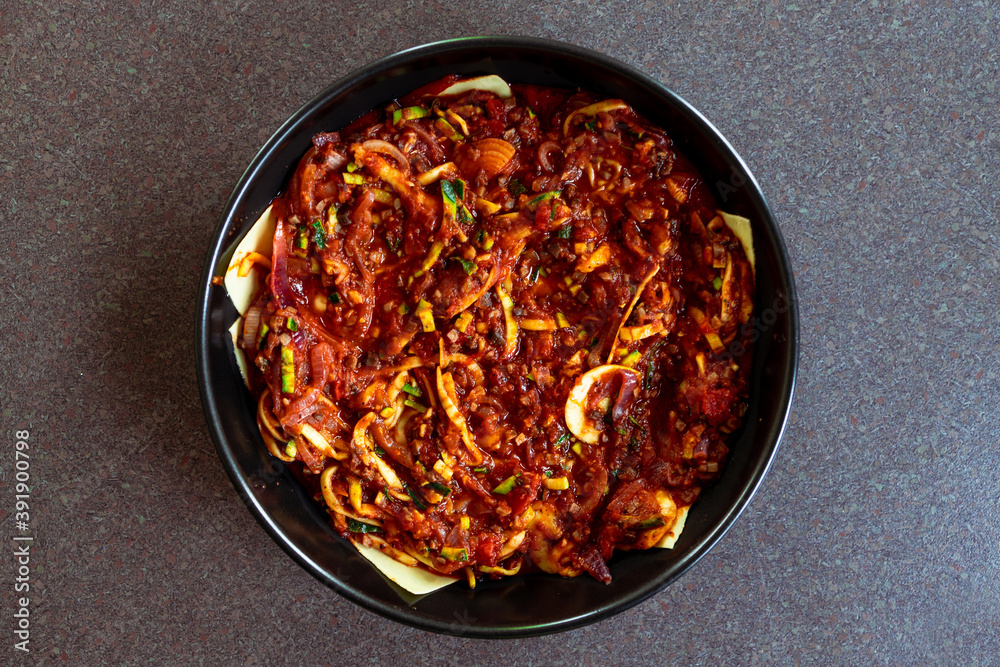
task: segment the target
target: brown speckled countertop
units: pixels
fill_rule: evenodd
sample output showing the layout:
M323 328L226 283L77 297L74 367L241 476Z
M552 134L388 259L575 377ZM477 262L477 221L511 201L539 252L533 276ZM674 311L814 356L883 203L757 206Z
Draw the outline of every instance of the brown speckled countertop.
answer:
M580 2L501 0L495 3L337 2L94 2L9 2L0 6L0 293L6 314L0 351L0 537L1 662L5 664L296 664L613 665L648 663L650 655L677 664L997 664L1000 645L1000 477L995 453L1000 424L1000 194L1000 9L991 2L817 3ZM443 637L397 625L355 606L314 580L271 542L239 500L215 454L201 409L192 357L196 289L207 244L228 194L264 139L315 92L354 67L406 47L453 36L505 33L551 37L604 51L659 79L703 112L745 157L775 209L795 266L803 326L799 384L789 428L771 471L751 505L721 543L671 588L613 619L553 637L500 642ZM30 645L27 656L14 649L15 576L14 449L16 429L30 431Z

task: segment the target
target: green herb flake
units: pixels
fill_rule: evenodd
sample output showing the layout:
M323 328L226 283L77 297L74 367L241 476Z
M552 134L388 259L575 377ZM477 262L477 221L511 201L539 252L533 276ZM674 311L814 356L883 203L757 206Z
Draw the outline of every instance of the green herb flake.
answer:
M325 249L327 236L325 227L321 219L318 219L311 224L314 230L313 237L313 241L318 249Z
M722 279L723 278L716 276L712 282L713 288L717 291L721 289L723 283Z
M569 225L563 227L556 231L556 238L566 239L570 238L572 229Z
M423 397L423 393L421 389L407 382L403 385L402 389L407 393L416 397L421 398Z
M432 481L427 484L427 487L444 497L446 497L452 492L451 488L441 483Z
M446 202L453 204L461 198L457 196L453 182L445 180L441 180L441 190L442 194L446 200Z
M408 485L404 483L404 489L405 491L413 501L419 510L426 510L427 506L421 497Z
M382 529L378 526L359 521L352 518L348 518L347 527L349 532L366 534L371 533L381 533Z
M561 191L549 191L540 194L535 197L529 201L529 205L534 205L546 200L556 198L561 195Z

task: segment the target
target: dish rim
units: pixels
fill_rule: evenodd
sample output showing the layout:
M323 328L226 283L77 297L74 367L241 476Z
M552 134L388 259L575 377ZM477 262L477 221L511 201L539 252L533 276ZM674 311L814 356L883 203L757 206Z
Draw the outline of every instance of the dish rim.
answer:
M348 599L383 616L424 630L473 637L524 637L563 631L592 623L635 606L665 588L700 560L727 532L755 495L775 458L789 418L798 371L799 329L798 305L789 256L779 227L758 183L744 161L722 134L696 109L655 79L605 54L557 41L525 37L491 36L452 39L420 45L383 57L348 73L321 91L289 117L259 150L241 176L220 214L202 271L195 328L197 374L204 412L215 447L238 494L271 538L310 574ZM744 187L756 210L765 214L760 222L768 228L780 266L776 267L778 288L786 294L789 339L785 373L781 378L780 421L766 426L773 433L758 459L752 462L749 481L726 512L685 554L641 586L615 598L612 602L556 621L533 625L493 625L486 623L460 627L417 611L415 604L392 605L352 586L314 560L292 539L255 494L252 483L243 472L228 440L212 380L209 334L213 324L212 299L212 278L225 272L228 261L226 257L250 221L237 219L237 207L251 191L254 181L284 142L299 134L304 121L354 85L379 76L391 78L391 73L423 58L469 50L509 47L533 50L589 62L620 72L629 85L641 84L700 129L729 166L745 175ZM485 585L473 593L484 594L497 586Z

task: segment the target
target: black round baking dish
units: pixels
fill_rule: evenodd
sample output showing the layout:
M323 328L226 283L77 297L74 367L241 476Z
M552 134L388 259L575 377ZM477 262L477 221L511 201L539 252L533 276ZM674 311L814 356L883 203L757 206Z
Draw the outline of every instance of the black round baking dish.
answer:
M609 57L582 48L546 40L506 37L484 37L451 40L414 48L369 64L334 83L301 108L269 139L243 174L224 210L210 245L200 285L196 338L198 375L205 414L221 460L241 497L270 536L309 572L345 597L394 620L431 631L478 637L513 637L551 633L585 625L631 607L663 589L701 558L727 531L753 496L775 455L789 413L796 375L798 320L791 266L781 234L756 180L723 136L695 109L653 79ZM628 101L643 116L666 129L681 151L695 164L725 210L752 219L757 262L756 336L749 407L743 427L730 443L731 455L720 479L702 492L674 549L619 553L609 564L614 579L608 586L586 576L570 579L538 573L479 584L473 591L461 582L417 599L391 583L330 528L327 517L285 467L266 452L255 424L255 405L237 370L227 329L238 316L223 287L212 284L212 278L224 275L237 242L283 188L317 132L334 130L426 83L455 73L468 76L496 73L508 81L587 90Z

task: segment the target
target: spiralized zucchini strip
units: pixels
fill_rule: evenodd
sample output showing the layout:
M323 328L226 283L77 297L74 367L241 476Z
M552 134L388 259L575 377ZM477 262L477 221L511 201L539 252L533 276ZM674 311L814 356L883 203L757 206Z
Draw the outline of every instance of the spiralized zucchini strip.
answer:
M484 459L482 451L477 447L470 433L464 416L458 406L459 400L456 393L453 379L451 373L442 373L439 365L437 369L437 386L442 406L445 412L454 425L459 429L464 444L471 458L471 462L475 465L481 464Z
M622 327L628 319L641 296L646 286L659 271L659 266L653 266L642 280L637 288L633 298L620 321L610 349L607 361L608 364L612 363L617 347Z
M355 427L352 439L352 448L365 465L373 467L377 470L390 488L395 489L403 489L402 483L390 465L374 452L374 444L367 430L375 420L377 416L375 412L369 412L361 419Z
M363 515L359 512L353 512L346 509L340 499L340 495L334 490L332 484L334 476L338 473L338 468L334 466L327 466L320 477L320 489L327 506L333 511L346 517L369 524L381 526L381 521L370 515L378 513L374 505L362 505L367 513Z
M619 99L606 100L582 107L570 113L566 118L563 125L563 135L568 137L570 128L577 118L581 116L594 116L602 112L608 112L620 109L626 109L631 108L625 102Z

